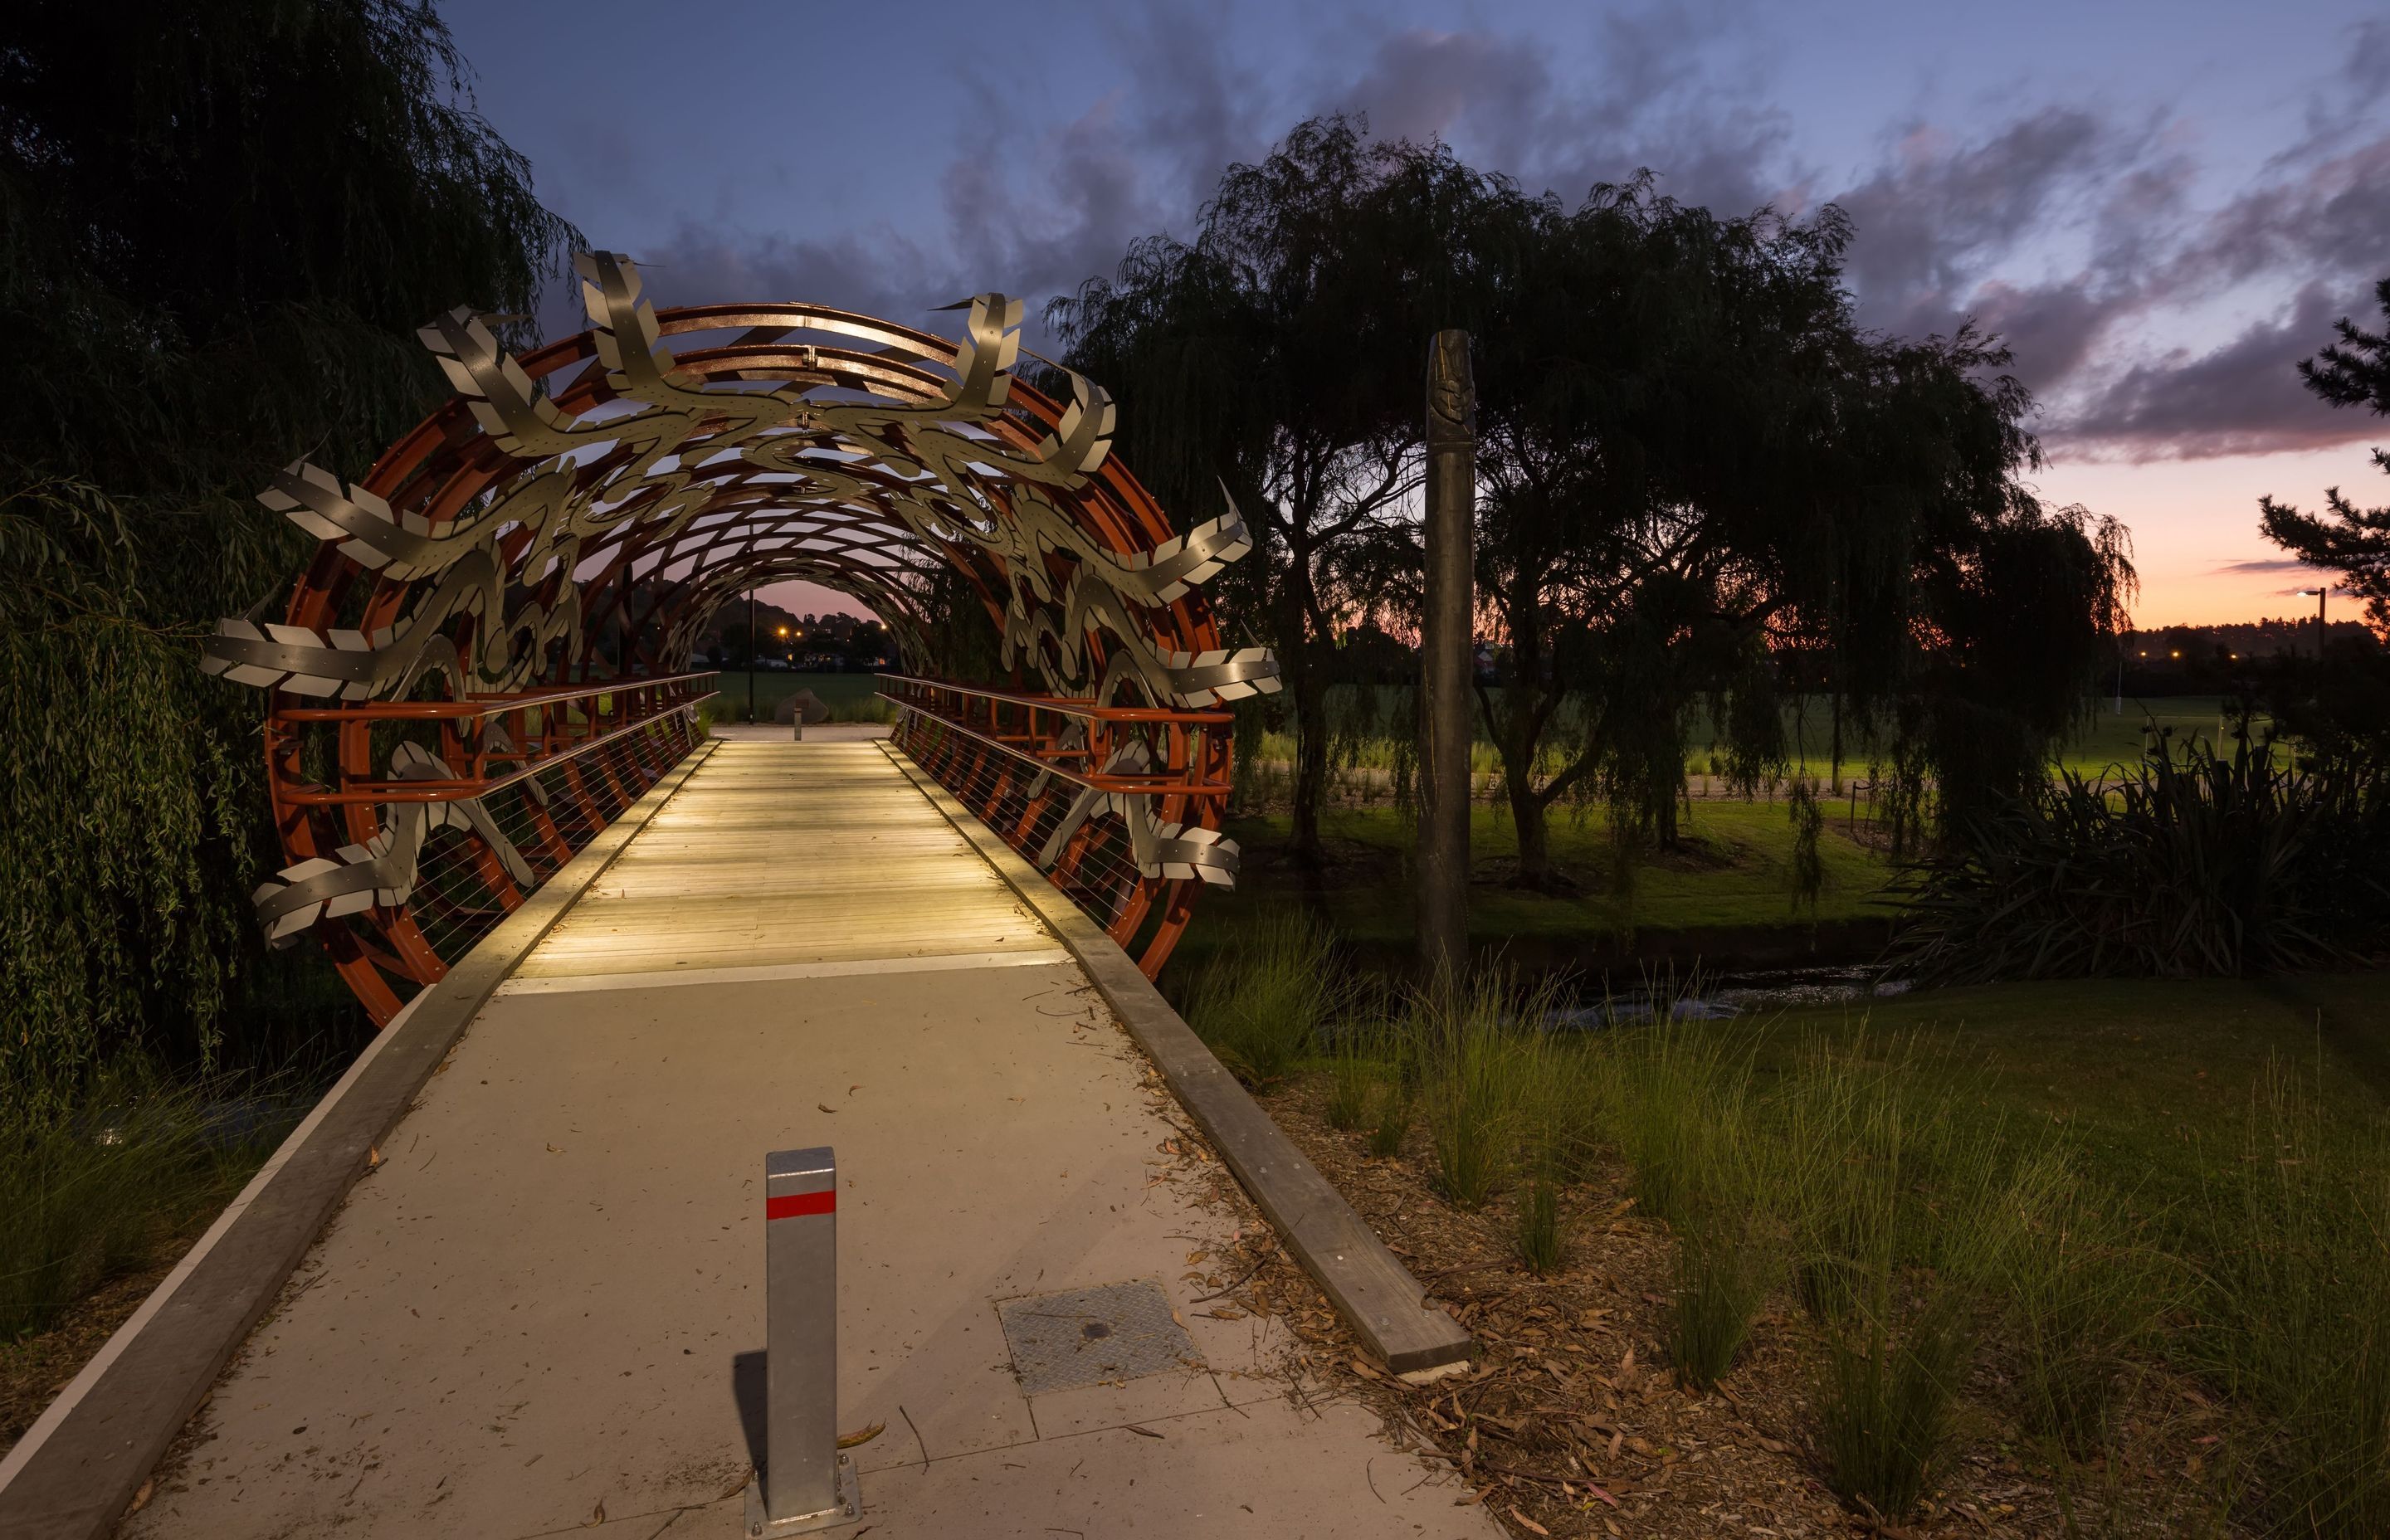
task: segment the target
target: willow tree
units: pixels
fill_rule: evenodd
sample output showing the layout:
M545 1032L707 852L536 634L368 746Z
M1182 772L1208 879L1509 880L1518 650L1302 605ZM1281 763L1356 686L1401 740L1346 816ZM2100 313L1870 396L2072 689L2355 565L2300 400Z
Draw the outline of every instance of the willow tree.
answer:
M94 26L88 7L30 0L12 8L0 59L0 738L6 742L7 817L0 822L0 963L12 985L0 1007L0 1085L53 1096L92 1061L126 1044L206 1059L260 956L246 898L264 858L253 694L200 678L195 639L214 617L264 603L297 561L296 535L249 500L267 471L300 454L358 471L446 390L411 332L460 300L495 312L530 312L572 234L533 197L528 167L471 109L462 60L430 6L381 0L233 0L207 6L136 2Z
M1300 123L1262 163L1228 167L1190 243L1156 236L1135 243L1115 276L1092 280L1048 309L1072 363L1122 398L1122 449L1183 522L1212 517L1225 485L1254 531L1256 555L1224 575L1220 594L1232 621L1259 626L1279 655L1296 728L1292 847L1301 857L1317 856L1330 759L1329 694L1338 637L1359 600L1350 583L1356 548L1415 507L1427 337L1441 327L1468 324L1475 290L1470 274L1482 209L1498 184L1460 164L1444 146L1371 140L1362 121L1334 115Z
M1556 800L1601 797L1623 840L1674 841L1691 710L1706 699L1735 772L1747 782L1785 764L1781 706L1793 689L1824 691L1836 722L1875 727L1908 786L1935 785L1946 811L2023 787L2077 712L2131 577L2115 527L2039 506L2016 481L2036 453L2021 424L2030 401L2001 371L2007 355L1973 333L1905 343L1863 333L1840 275L1849 228L1837 210L1799 224L1767 213L1729 220L1655 196L1647 178L1598 189L1574 212L1550 199L1505 200L1507 270L1486 274L1481 370L1485 424L1480 582L1505 642L1497 679L1479 687L1486 725L1502 757L1524 885L1552 882L1546 823Z

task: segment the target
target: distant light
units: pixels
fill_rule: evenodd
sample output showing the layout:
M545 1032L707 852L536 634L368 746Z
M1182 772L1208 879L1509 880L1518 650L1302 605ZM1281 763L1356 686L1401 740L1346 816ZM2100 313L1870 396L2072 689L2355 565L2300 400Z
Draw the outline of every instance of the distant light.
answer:
M2182 656L2179 650L2175 650L2170 653L2171 658L2178 660Z

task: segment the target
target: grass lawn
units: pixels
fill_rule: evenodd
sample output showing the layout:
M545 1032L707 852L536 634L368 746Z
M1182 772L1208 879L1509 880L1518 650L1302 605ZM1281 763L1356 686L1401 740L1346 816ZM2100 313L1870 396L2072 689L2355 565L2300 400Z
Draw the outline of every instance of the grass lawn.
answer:
M1685 825L1685 849L1651 853L1640 864L1631 896L1615 892L1605 815L1596 809L1580 820L1561 813L1551 823L1552 856L1574 891L1546 894L1508 886L1516 863L1516 838L1506 810L1480 806L1472 810L1471 942L1487 948L1525 942L1553 962L1616 945L1630 927L1647 943L1672 933L1770 929L1806 937L1811 918L1794 909L1790 877L1793 830L1782 802L1698 801ZM1235 891L1205 892L1172 966L1178 970L1302 907L1324 918L1344 942L1371 949L1408 945L1413 935L1412 835L1390 807L1331 808L1322 815L1330 859L1317 872L1303 869L1286 853L1291 820L1283 814L1231 818L1227 831L1241 844L1242 863ZM1827 878L1816 917L1822 925L1885 918L1891 910L1878 896L1890 872L1880 855L1851 839L1841 818L1830 815L1819 845Z
M2197 738L2213 747L2224 739L2223 698L2216 696L2139 698L2127 696L2119 713L2113 697L2100 697L2087 703L2087 714L2057 753L2059 764L2089 775L2114 764L2133 764L2142 752L2146 724L2172 729L2177 742ZM1831 775L1831 718L1820 705L1805 712L1788 707L1783 720L1796 771L1821 778ZM1704 720L1696 720L1687 737L1694 773L1704 770L1714 734ZM1865 776L1870 750L1846 739L1843 769L1845 777Z
M2068 768L2090 775L2113 764L2132 764L2142 751L2146 723L2171 729L2176 741L2202 740L2212 749L2229 746L2222 697L2180 697L2142 699L2127 697L2122 713L2114 712L2113 699L2094 702L2092 716L2061 752L2060 762Z
M1751 1051L1764 1079L1795 1065L1807 1040L1869 1038L1891 1052L1896 1039L1914 1039L1914 1072L2024 1140L2047 1130L2081 1152L2094 1170L2147 1213L2165 1211L2187 1230L2198 1231L2207 1180L2242 1161L2248 1117L2271 1075L2288 1072L2314 1088L2329 1119L2355 1136L2379 1130L2390 1095L2390 975L2356 973L2262 980L2093 980L2017 983L1934 991L1703 1025L1731 1046Z
M2177 743L2197 738L2213 747L2228 741L2221 696L2126 698L2118 713L2113 698L2103 697L2088 703L2088 714L2056 755L2059 765L2089 776L2114 764L2132 765L2143 751L2147 724L2172 729ZM1819 709L1805 713L1787 710L1785 728L1796 772L1822 779L1831 775L1830 718ZM1689 736L1691 766L1696 775L1706 769L1711 732L1699 722ZM1845 778L1865 776L1870 750L1845 743L1843 770Z
M762 721L770 721L778 703L800 689L809 689L831 710L833 720L876 720L870 713L887 704L876 699L878 675L866 673L746 672L726 670L716 674L713 721L746 720L752 679L755 712Z
M2089 776L2115 764L2131 765L2143 751L2147 725L2171 729L2178 743L2199 738L2213 748L2227 741L2223 698L2216 696L2125 698L2120 712L2110 696L2088 701L2084 718L2055 756L2059 765ZM1786 706L1782 719L1790 772L1828 782L1833 776L1831 715L1821 702ZM1394 745L1375 724L1395 721L1399 705L1394 691L1381 689L1378 713L1368 725L1355 725L1358 741L1351 749L1355 765L1383 771L1394 762ZM1711 775L1717 734L1698 705L1689 719L1685 736L1689 776ZM1283 776L1291 763L1296 743L1289 731L1271 731L1262 735L1258 758ZM1867 778L1872 750L1853 733L1845 738L1840 773L1844 782ZM1498 775L1501 764L1480 721L1472 751L1472 773L1481 776ZM1350 723L1356 696L1349 686L1330 693L1330 720Z

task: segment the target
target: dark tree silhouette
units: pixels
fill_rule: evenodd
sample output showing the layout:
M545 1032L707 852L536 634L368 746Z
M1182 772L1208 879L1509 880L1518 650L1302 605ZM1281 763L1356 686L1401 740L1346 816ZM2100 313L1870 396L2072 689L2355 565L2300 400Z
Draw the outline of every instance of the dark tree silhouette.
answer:
M1230 610L1265 627L1281 660L1297 731L1293 848L1315 857L1329 763L1328 699L1337 634L1351 620L1355 550L1370 533L1401 518L1416 492L1427 338L1437 327L1467 323L1463 266L1489 182L1440 148L1370 140L1359 121L1332 116L1301 123L1263 163L1228 168L1190 245L1157 236L1136 243L1114 278L1092 280L1047 311L1077 366L1123 397L1122 450L1183 521L1212 517L1227 486L1255 533L1257 551L1221 582Z
M58 0L19 0L0 28L0 738L7 741L0 828L0 1094L64 1095L92 1061L131 1043L179 1059L213 1053L231 1004L255 1031L273 1005L248 989L262 956L247 897L263 857L255 693L199 677L194 640L216 616L258 605L294 567L305 539L251 499L265 474L301 454L353 476L448 390L413 329L460 302L501 313L529 312L574 235L533 197L528 167L471 109L460 57L430 6L388 0L232 0L203 6L137 0L105 14Z
M1972 333L1904 342L1861 332L1840 276L1849 226L1831 207L1805 225L1763 212L1731 221L1656 196L1648 174L1565 212L1555 199L1506 199L1514 235L1485 254L1516 266L1487 286L1481 379L1488 424L1481 584L1508 643L1498 681L1480 688L1488 730L1502 757L1525 884L1548 880L1546 810L1561 798L1602 795L1624 839L1674 842L1690 706L1707 697L1731 766L1747 780L1784 764L1781 698L1793 689L1830 696L1835 723L1872 726L1948 812L2023 786L2069 725L2121 616L2131 576L2120 529L2075 510L2045 510L2015 481L2036 448L2020 425L2030 404L1998 347Z
M2363 508L2334 487L2326 489L2326 514L2309 515L2268 496L2261 499L2261 531L2268 538L2310 565L2338 572L2346 588L2366 602L2368 619L2377 630L2390 630L2390 507ZM2345 317L2336 325L2337 340L2297 366L2308 390L2333 406L2367 406L2377 415L2390 415L2390 325L2381 333L2369 333ZM2375 290L2386 321L2390 319L2390 278L2384 278ZM2390 450L2376 447L2371 456L2376 467L2390 474Z

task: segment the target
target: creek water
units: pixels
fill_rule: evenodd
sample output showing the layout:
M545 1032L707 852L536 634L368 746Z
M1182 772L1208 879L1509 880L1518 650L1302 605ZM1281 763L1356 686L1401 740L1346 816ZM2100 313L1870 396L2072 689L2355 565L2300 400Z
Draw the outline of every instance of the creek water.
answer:
M1613 984L1606 978L1581 982L1566 1004L1548 1012L1545 1023L1555 1030L1591 1030L1652 1021L1664 1012L1673 1020L1717 1020L1792 1007L1894 997L1908 992L1911 984L1906 980L1880 980L1870 968L1844 966L1746 971L1710 976L1647 977L1629 984Z

